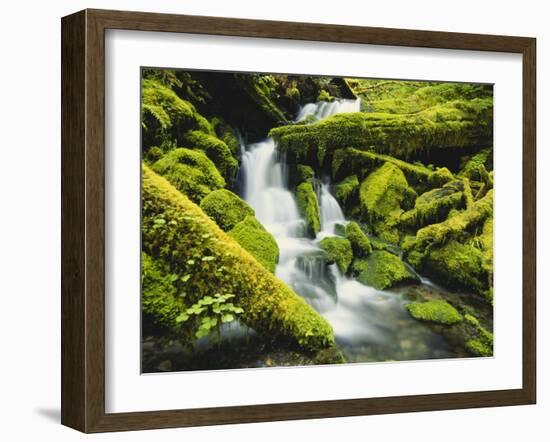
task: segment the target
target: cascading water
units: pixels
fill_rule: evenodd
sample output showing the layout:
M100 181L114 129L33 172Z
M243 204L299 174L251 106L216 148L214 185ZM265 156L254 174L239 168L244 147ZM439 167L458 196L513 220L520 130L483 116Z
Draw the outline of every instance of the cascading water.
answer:
M336 339L349 361L421 359L452 356L442 338L409 317L404 307L406 301L400 293L378 290L364 285L341 274L335 264L327 265L318 242L325 237L337 235L336 229L338 225L344 226L347 222L339 204L330 192L330 183L325 180L318 189L320 210L321 231L315 239L307 238L305 222L300 215L296 201L288 183L285 158L277 152L274 140L269 138L262 142L248 145L242 157L241 180L243 197L253 207L260 222L274 235L280 250L279 262L276 269L276 276L287 284L327 319L334 329ZM360 111L360 103L358 99L307 104L300 110L296 121L314 122L338 113Z

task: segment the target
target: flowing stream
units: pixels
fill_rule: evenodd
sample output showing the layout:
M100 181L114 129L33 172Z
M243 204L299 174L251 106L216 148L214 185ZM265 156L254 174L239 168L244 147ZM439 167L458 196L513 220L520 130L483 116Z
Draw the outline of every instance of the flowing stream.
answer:
M300 215L293 192L289 189L287 167L284 156L277 152L275 141L269 138L261 142L248 145L243 152L240 175L243 198L253 207L260 222L274 235L280 250L280 257L275 275L287 284L323 316L333 327L336 340L349 362L443 358L455 356L443 338L425 325L411 318L404 307L407 302L402 289L381 291L364 285L340 273L336 265L327 265L323 258L323 253L318 244L322 238L337 235L338 227L346 226L346 220L339 204L330 192L330 183L325 178L317 187L322 231L313 239L307 237L304 219ZM325 102L305 105L300 111L296 121L316 121L338 113L359 111L360 100L336 100L330 103ZM421 284L429 286L429 280Z

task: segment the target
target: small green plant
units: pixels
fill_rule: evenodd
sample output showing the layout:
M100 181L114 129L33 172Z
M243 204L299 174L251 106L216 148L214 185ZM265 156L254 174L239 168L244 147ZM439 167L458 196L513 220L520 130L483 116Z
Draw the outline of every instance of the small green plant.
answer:
M224 294L217 293L213 296L206 296L201 299L176 318L176 323L184 323L190 321L194 321L195 333L196 338L201 338L207 336L215 329L219 341L220 335L220 328L222 324L232 322L240 314L244 312L242 308L234 305L233 303L228 301L236 296L228 293Z

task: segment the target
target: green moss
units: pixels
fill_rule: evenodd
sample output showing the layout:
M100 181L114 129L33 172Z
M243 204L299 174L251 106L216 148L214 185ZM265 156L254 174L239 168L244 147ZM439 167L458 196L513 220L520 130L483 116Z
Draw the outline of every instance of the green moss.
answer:
M297 183L310 182L312 181L315 176L315 174L314 169L309 166L300 164L296 166L296 179Z
M406 228L418 229L427 225L441 222L445 220L452 209L463 207L463 194L460 187L456 185L461 181L454 181L445 185L441 188L434 189L424 193L416 199L414 208L402 214L400 220L400 225Z
M147 152L144 157L144 160L149 164L151 164L159 160L164 154L164 153L160 147L156 146L152 146Z
M329 264L336 263L342 274L346 273L353 259L353 254L350 241L346 239L338 237L327 237L320 241L319 245L325 253L326 260Z
M330 93L329 92L325 90L321 90L318 95L317 97L317 101L323 101L330 102L334 101L334 97L330 95Z
M358 281L366 285L374 287L381 290L389 288L399 283L414 282L418 279L405 265L400 258L389 252L375 250L369 255L367 259L356 259L353 264L353 271Z
M239 243L242 247L253 255L258 261L261 264L271 272L274 273L279 259L279 248L272 234L266 231L265 229L254 216L248 215L231 230L228 234Z
M197 203L208 194L212 191L225 187L226 182L210 159L203 152L182 148L178 148L169 152L163 157L152 165L152 169L157 173L161 174L173 185L179 190L185 194L193 201Z
M235 177L238 169L238 162L232 155L231 151L226 144L215 136L198 131L188 131L184 137L183 142L186 147L203 151L212 161L225 179L230 180Z
M459 173L459 175L472 180L486 182L488 181L488 176L487 167L492 168L493 148L486 148L469 158L464 165Z
M491 347L487 345L480 340L476 339L473 339L466 342L466 347L468 351L477 356L485 357L489 357L493 355L493 351Z
M141 119L142 123L142 147L145 152L153 145L161 146L172 143L182 145L183 136L189 130L197 130L214 135L213 129L209 122L197 112L194 106L187 101L183 100L168 86L155 79L142 79Z
M462 238L478 226L480 226L487 218L492 216L493 210L493 190L491 190L481 199L474 202L471 208L457 214L438 224L433 224L421 229L417 233L417 240L416 249L422 252L429 246L435 246L446 242L452 239L458 239Z
M200 208L226 232L232 229L248 215L254 216L255 212L245 201L232 192L226 189L219 189L208 194L200 203Z
M481 293L488 288L487 274L482 267L482 252L478 249L470 245L460 243L454 240L449 242L440 248L435 248L431 249L424 259L422 267L426 271L437 276L441 280L447 284L453 286L458 286Z
M358 200L359 182L357 175L351 175L346 178L339 183L335 187L335 197L343 208L348 208Z
M454 178L453 174L445 167L441 168L438 168L433 172L429 175L428 182L429 187L433 188L436 187L441 187L447 183L453 180Z
M175 319L185 308L182 296L178 296L178 290L169 267L160 260L155 260L147 254L142 251L141 260L142 270L141 275L142 287L141 304L143 313L154 318L154 322L159 325L169 328L176 327Z
M178 294L187 305L193 305L198 299L217 293L235 293L234 303L245 310L238 318L246 325L271 338L284 338L303 350L316 351L334 346L333 331L329 324L301 298L260 264L254 257L223 231L196 205L163 178L152 172L147 166L143 164L142 189L142 250L153 259L165 262L171 274L176 275L175 286ZM177 334L179 327L168 321Z
M214 117L211 122L217 137L226 144L234 158L237 158L240 152L240 144L235 132L222 118L218 117Z
M406 179L402 171L396 166L390 163L385 163L382 167L371 173L362 183L360 188L359 195L363 219L373 226L375 233L385 240L395 243L399 243L399 232L397 228L403 209L412 207L416 194L413 189L409 187Z
M422 321L433 322L441 324L450 325L461 322L463 318L455 308L445 301L441 300L432 300L425 302L416 302L408 304L406 307L409 312L414 318Z
M367 236L363 232L357 223L351 220L346 226L346 232L345 230L346 237L350 242L352 247L353 253L355 257L365 257L369 255L372 251L372 247L370 242Z
M433 185L435 181L431 177L437 173L422 165L409 163L390 156L367 151L363 151L353 148L346 148L335 151L332 162L332 174L335 179L350 174L357 174L360 178L364 178L367 174L387 163L391 163L402 171L410 185L419 190L423 191L428 188L435 187L440 187Z
M414 114L400 115L385 113L352 113L335 115L312 125L297 125L275 128L269 134L275 138L281 151L286 153L291 162L302 162L301 159L315 158L321 166L326 155L331 155L337 149L351 146L364 150L369 150L405 159L417 158L438 149L457 150L479 146L488 143L492 138L492 97L467 101L458 100L439 105Z
M306 222L309 234L314 237L321 229L320 223L319 206L315 192L311 183L309 182L304 182L297 186L296 191L296 197L299 210Z

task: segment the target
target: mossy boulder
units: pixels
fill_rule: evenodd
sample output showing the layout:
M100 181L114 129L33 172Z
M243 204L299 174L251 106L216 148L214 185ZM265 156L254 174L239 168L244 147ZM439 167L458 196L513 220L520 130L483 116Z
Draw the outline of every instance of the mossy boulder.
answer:
M459 175L475 181L487 182L489 180L487 171L492 169L493 161L493 148L486 148L468 158L461 169Z
M342 274L346 274L353 259L353 254L350 241L344 238L336 237L327 237L320 241L319 245L324 252L327 263L331 264L336 263Z
M352 247L353 253L355 257L365 257L369 255L372 251L372 247L369 239L364 233L356 222L352 221L346 225L345 236L349 240Z
M399 232L396 226L399 222L401 214L404 209L411 208L416 197L414 190L408 186L408 183L402 171L396 166L390 163L385 163L384 165L370 174L361 184L359 195L363 219L373 226L375 233L387 241L395 243L399 243Z
M236 133L230 125L225 122L222 118L218 117L214 117L211 121L213 127L217 137L226 144L234 158L237 158L240 153L240 143Z
M315 173L312 167L306 165L300 164L296 166L296 179L297 183L310 182L314 179L315 175Z
M443 300L433 300L425 302L414 302L406 305L406 307L412 317L418 320L437 323L439 324L450 325L461 322L463 319L462 315L450 304Z
M427 273L436 277L441 281L450 286L459 287L471 290L481 294L489 288L489 276L482 266L482 251L472 245L459 243L453 240L439 248L431 248L423 260L422 269Z
M311 182L303 182L296 187L296 199L299 210L306 223L308 232L310 236L314 237L321 230L319 205L315 191Z
M195 203L199 203L206 195L215 190L225 187L226 182L212 161L207 157L205 153L184 148L178 148L171 151L166 154L152 165L152 170L166 178L172 185L185 194Z
M475 336L468 340L465 345L466 349L472 354L476 356L488 357L493 355L493 334L484 328L480 323L477 318L467 313L464 318L469 325L475 330Z
M257 260L261 264L273 274L279 259L279 248L272 234L268 232L256 218L252 215L248 215L231 230L228 235L237 241L242 247L253 255Z
M182 145L183 137L188 130L198 130L211 135L216 135L211 125L196 109L191 103L182 99L169 87L155 79L143 79L141 84L142 98L141 112L142 134L142 148L145 153L152 146Z
M238 168L238 162L233 156L231 151L226 143L217 138L216 136L195 130L186 133L182 141L182 145L193 149L197 149L202 151L210 158L224 178L229 181L235 178Z
M223 231L195 204L166 180L152 171L144 164L142 170L142 244L143 252L157 262L165 262L165 267L158 268L163 277L169 275L175 291L167 290L166 294L176 293L185 307L189 307L205 296L217 293L230 293L235 295L234 303L244 311L238 316L241 322L271 339L275 338L283 340L303 351L314 352L334 347L334 336L331 326L301 298L263 266L247 251ZM169 319L185 311L168 297L169 303L161 302L149 311L152 316L163 320L166 326L177 336L182 336L185 324Z
M219 189L210 193L200 201L200 208L226 232L232 229L248 215L254 216L255 212L247 203L234 193L226 189Z
M381 290L389 288L401 283L416 282L418 279L406 266L399 257L389 252L380 250L375 250L366 258L354 260L352 268L355 276L358 281L366 285Z

